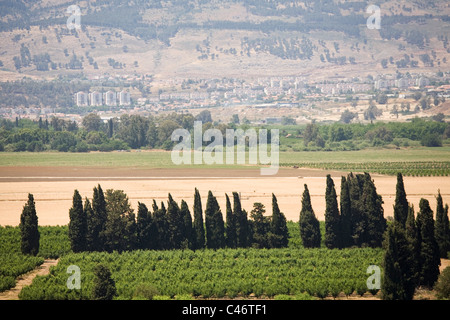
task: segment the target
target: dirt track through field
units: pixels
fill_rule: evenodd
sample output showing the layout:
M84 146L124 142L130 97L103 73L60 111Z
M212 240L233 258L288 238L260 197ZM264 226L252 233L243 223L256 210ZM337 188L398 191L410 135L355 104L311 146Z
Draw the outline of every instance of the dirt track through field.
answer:
M198 188L202 197L202 204L205 209L207 195L209 190L216 196L224 214L225 207L225 192L229 195L235 191L240 193L243 207L249 213L252 209L253 203L260 202L266 206L266 214L271 214L271 193L276 195L280 209L288 220L298 221L304 184L308 185L314 211L319 220L324 220L326 176L329 172L333 178L339 196L341 178L346 172L304 169L281 168L276 176L261 176L259 169L251 168L243 169L158 169L132 168L44 167L0 167L0 225L19 225L20 215L29 193L34 195L40 225L66 225L69 221L68 211L72 204L73 193L76 188L83 198L92 198L93 188L100 183L103 189L121 189L128 195L133 208L137 210L137 202L143 202L150 208L153 200L166 202L169 192L178 203L183 198L192 209L194 189ZM418 212L420 198L427 198L434 211L436 203L435 197L439 188L445 203L450 203L450 179L446 177L404 177L405 188L408 199ZM395 197L396 177L372 174L378 193L382 195L384 202L385 217L392 216Z
M47 259L49 260L45 260L43 264L27 273L24 274L18 277L15 287L14 287L9 290L0 293L0 300L19 300L19 294L23 287L31 285L34 278L38 275L42 276L48 274L51 266L56 266L59 260Z

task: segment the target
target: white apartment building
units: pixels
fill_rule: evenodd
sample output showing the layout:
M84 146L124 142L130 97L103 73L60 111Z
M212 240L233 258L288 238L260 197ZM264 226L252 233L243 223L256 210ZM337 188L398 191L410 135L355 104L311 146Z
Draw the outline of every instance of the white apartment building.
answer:
M93 106L101 106L103 103L102 98L102 94L100 92L96 91L89 93L90 101L90 105Z
M416 85L420 87L424 87L429 85L430 83L429 79L424 77L419 77L416 81Z
M104 97L105 105L110 106L117 106L116 93L112 91L106 91L108 92L104 93Z
M122 91L118 93L119 103L119 105L123 106L127 106L131 104L130 93L127 91Z
M75 94L75 100L78 107L84 106L88 106L88 94L84 92L80 91Z

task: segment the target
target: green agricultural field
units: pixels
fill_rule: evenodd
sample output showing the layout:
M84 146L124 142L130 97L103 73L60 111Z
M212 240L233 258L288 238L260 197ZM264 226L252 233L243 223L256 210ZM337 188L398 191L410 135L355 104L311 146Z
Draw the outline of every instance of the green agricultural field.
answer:
M319 168L329 170L356 171L366 171L372 173L395 174L400 170L406 175L429 175L444 176L450 174L450 147L440 147L436 148L416 147L418 148L394 149L369 149L354 151L333 151L295 152L280 152L279 157L280 166L285 167L300 166L298 167ZM175 165L171 158L171 152L165 151L158 151L146 152L101 152L79 153L45 152L39 153L17 152L6 152L0 153L0 167L17 166L41 166L50 167L55 166L62 167L66 166L77 167L130 167L175 169L196 168L200 169L209 168L226 168L239 169L248 168L249 164L239 165L215 164L211 165L203 164L191 164Z
M75 167L130 167L153 168L186 168L190 167L197 168L231 168L235 169L249 167L245 165L238 165L216 164L211 165L203 164L199 165L182 164L180 165L174 164L171 158L171 152L167 151L160 151L144 152L134 151L132 152L101 152L79 153L47 152L6 152L0 153L0 166L41 166L50 167L55 166L62 167L66 166Z
M361 295L367 292L367 267L371 265L381 266L383 249L359 248L332 250L326 248L306 249L302 246L298 231L298 224L289 220L288 225L290 236L288 248L278 249L258 249L252 248L238 249L200 250L196 251L186 250L137 250L120 253L94 252L73 253L70 248L67 226L40 227L41 241L38 257L23 256L20 252L20 232L18 227L0 227L0 256L2 260L0 271L0 292L14 286L16 276L31 270L42 263L44 258L60 258L58 265L51 268L49 275L35 278L31 286L23 288L19 297L26 300L57 299L90 299L92 290L93 268L100 263L108 266L115 281L119 299L143 299L136 290L139 287L148 289L156 295L154 299L224 298L247 297L251 295L261 298L298 299L322 298L343 293L347 295L352 293ZM81 290L71 290L67 288L68 273L67 268L71 265L80 266L81 276ZM324 232L324 222L320 227Z
M170 168L180 167L171 162L171 151L153 151L151 152L101 152L79 153L49 152L4 152L0 153L0 166L97 166L124 167L128 166L139 167ZM441 162L449 161L450 157L450 147L444 147L430 148L422 147L420 148L396 149L369 149L354 151L321 151L299 152L280 152L280 164L322 162L347 163L380 162L415 162L419 161L426 162L430 161Z
M405 176L448 176L450 173L450 162L438 162L434 161L426 162L417 161L415 162L376 162L354 163L335 163L331 162L311 163L301 163L300 165L304 167L321 169L326 170L335 170L359 172L366 172L390 175L396 175L399 171Z
M450 147L438 147L434 148L420 147L415 148L395 149L376 148L354 151L325 151L303 152L280 152L280 164L295 163L321 163L325 162L342 163L387 162L415 162L419 161L424 162L434 161L435 162L447 162L450 158Z
M396 175L399 171L405 176L448 176L450 173L450 147L430 148L421 147L423 148L399 149L370 149L355 151L311 152L290 152L280 154L280 166L290 167L294 166L327 170L333 170L376 173L390 175Z
M160 151L154 152L101 152L79 153L49 152L43 152L39 153L31 152L5 152L0 154L0 166L67 166L90 167L141 167L164 168L176 167L171 162L170 152Z
M153 289L157 294L172 298L180 295L205 298L246 297L253 295L260 298L278 295L296 295L304 293L321 298L328 296L336 296L342 292L346 294L356 293L363 294L367 291L367 268L371 265L381 266L383 249L360 248L336 250L323 249L286 249L226 249L189 251L191 250L145 251L140 250L120 253L116 252L110 253L83 253L64 255L56 267L51 269L50 275L36 278L31 286L24 288L20 294L21 299L43 300L48 299L91 299L93 284L93 268L98 264L104 264L110 269L117 288L118 299L141 299L136 293L136 288L143 285ZM69 290L66 284L68 279L67 268L71 265L79 266L81 274L81 290Z
M48 258L57 258L67 253L71 252L69 239L67 235L68 231L68 226L39 226L40 238L40 246L38 255L35 257L22 254L20 248L20 231L19 227L0 227L0 292L9 289L15 285L16 277L29 271L40 265Z

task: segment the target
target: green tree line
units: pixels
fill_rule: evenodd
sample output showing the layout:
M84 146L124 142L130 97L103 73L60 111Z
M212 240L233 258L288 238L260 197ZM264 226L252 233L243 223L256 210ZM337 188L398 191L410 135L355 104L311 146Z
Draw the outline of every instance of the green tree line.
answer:
M192 132L195 120L202 121L203 125L203 131L212 128L218 129L225 135L227 129L234 129L239 128L245 131L251 127L247 124L240 124L230 120L229 123L217 122L213 120L209 111L205 110L195 116L189 113L153 116L125 115L107 120L103 120L95 113L91 113L84 116L80 124L73 121L65 120L54 117L34 121L27 119L17 119L13 121L4 119L0 120L0 150L9 151L35 151L56 150L66 152L106 151L131 149L148 148L171 150L176 143L170 139L174 130L182 128ZM408 146L414 143L432 147L437 146L442 146L443 140L450 137L450 124L440 121L417 119L407 123L342 124L344 123L322 124L311 123L305 126L287 125L280 127L280 150L291 147L296 151L299 143L304 145L297 150L354 150L374 146L382 146L393 144L400 146ZM262 128L270 129L274 126L263 126ZM282 137L290 132L290 137Z
M200 249L241 248L253 247L264 248L273 248L288 247L288 234L286 218L283 213L279 210L276 197L272 194L272 216L265 216L264 204L256 203L249 219L247 212L242 208L239 194L233 191L233 209L227 194L226 221L224 217L216 198L209 190L204 213L199 192L195 189L193 212L193 218L187 204L183 199L179 205L169 193L167 203L163 202L158 204L154 199L150 210L145 203L138 202L137 216L131 207L127 196L123 191L109 189L104 193L100 185L94 188L92 201L86 198L84 203L78 191L74 191L73 204L69 211L69 237L73 252L94 251L127 251L139 249L165 250L176 249L187 249L196 250Z
M450 137L450 124L443 122L416 118L409 122L400 123L396 122L381 122L369 124L346 123L320 124L312 123L307 125L302 129L297 129L297 134L286 142L296 138L303 138L304 147L313 147L326 150L333 150L337 148L345 147L351 149L358 149L358 143L365 142L367 146L382 146L390 144L395 144L399 146L408 146L411 142L416 141L426 146L442 146L442 140Z

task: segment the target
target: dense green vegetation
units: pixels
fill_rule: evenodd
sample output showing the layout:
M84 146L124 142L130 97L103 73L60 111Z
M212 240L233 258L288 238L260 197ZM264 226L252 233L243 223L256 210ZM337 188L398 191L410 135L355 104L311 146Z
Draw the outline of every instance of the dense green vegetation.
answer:
M350 249L340 250L318 249L245 249L241 249L151 251L136 251L120 253L88 253L70 254L62 257L57 267L52 270L49 276L37 278L30 287L24 288L20 295L20 299L90 299L92 290L93 268L100 263L109 267L116 284L118 299L132 299L136 288L143 284L154 286L159 294L172 297L185 294L207 298L212 297L220 298L226 296L230 297L254 295L258 297L272 297L278 294L294 294L306 292L319 297L338 294L343 291L347 294L354 292L361 294L367 291L366 281L367 277L366 270L369 265L381 265L382 249ZM66 288L67 275L66 270L69 265L78 265L81 270L81 290L70 290Z
M40 240L39 252L37 256L22 255L20 245L20 228L8 226L4 227L0 227L0 259L2 262L0 268L0 291L7 290L15 285L16 277L33 269L44 262L44 259L56 259L69 254L73 253L71 246L68 230L68 226L39 226ZM298 231L298 224L290 221L287 224L291 238L289 238L289 247L295 250L302 248L302 244Z
M77 123L56 118L33 121L26 119L19 119L15 121L1 120L0 125L0 151L28 151L33 152L51 150L66 152L108 151L130 149L161 149L170 150L177 144L170 139L174 130L182 128L187 130L193 135L194 121L203 121L203 131L213 128L219 130L225 135L227 129L241 129L245 131L251 128L248 124L220 123L213 121L209 111L203 111L195 117L190 114L174 114L155 116L123 115L119 118L113 118L105 123L97 114L93 113L87 115L82 119L81 129ZM292 125L278 126L263 126L255 129L280 129L280 151L339 151L358 150L374 147L407 147L414 146L439 147L450 138L450 124L444 122L415 118L411 122L401 123L396 122L368 124L345 124L341 123L325 124ZM227 139L222 139L225 147ZM203 141L204 147L209 144Z
M430 121L416 118L409 122L380 122L369 124L352 123L348 124L338 122L330 124L318 124L314 123L303 126L277 126L280 130L280 151L317 151L321 150L328 151L344 151L365 149L369 147L395 147L426 146L433 147L442 146L443 142L450 137L450 127L446 122Z

